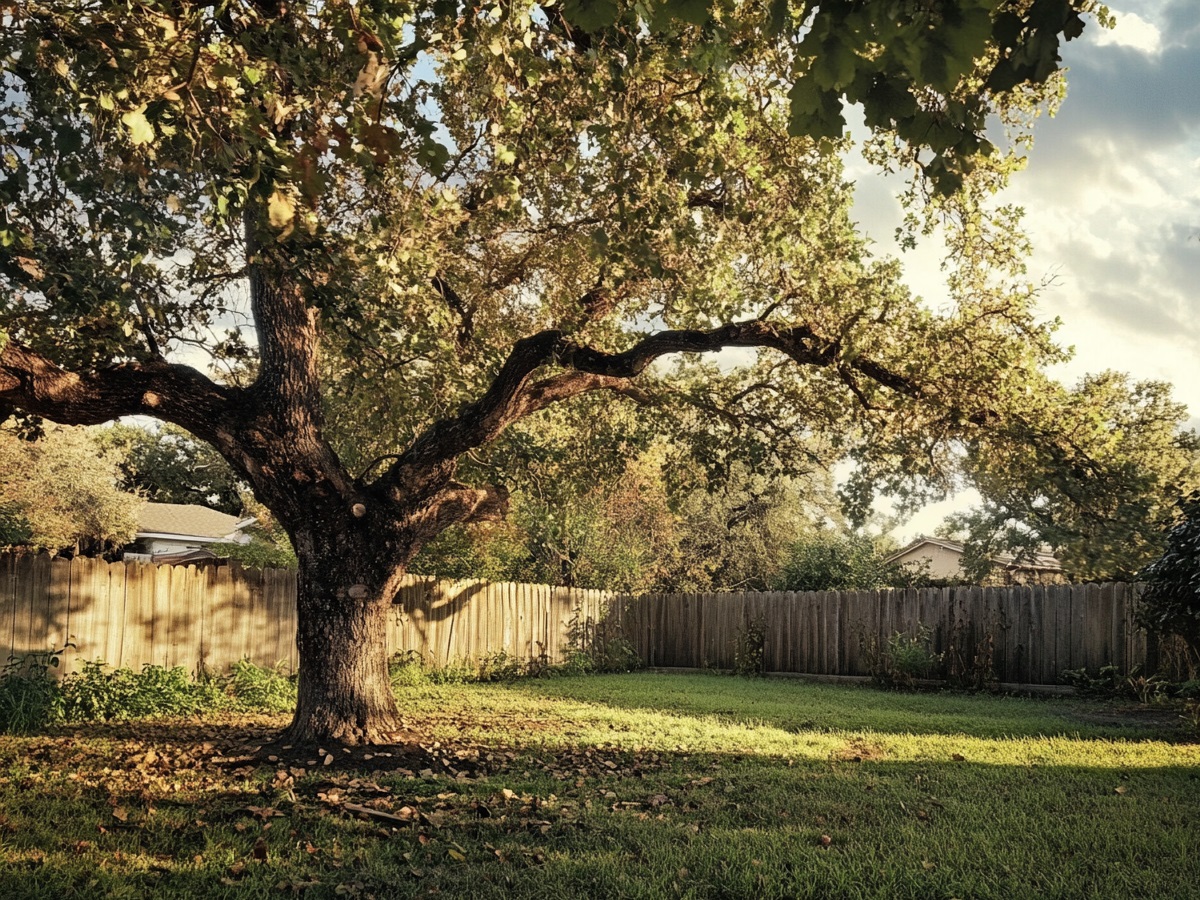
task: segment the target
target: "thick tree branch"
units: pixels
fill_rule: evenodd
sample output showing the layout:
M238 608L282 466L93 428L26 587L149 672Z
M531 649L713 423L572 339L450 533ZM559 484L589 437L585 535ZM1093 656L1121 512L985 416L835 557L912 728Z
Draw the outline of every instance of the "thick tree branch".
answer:
M244 217L251 306L258 339L259 359L259 376L250 391L262 411L285 417L303 433L319 433L322 406L319 369L319 327L317 310L307 303L302 286L298 280L295 260L270 238L265 209L248 208Z
M239 389L218 385L195 369L158 360L118 365L92 372L78 373L62 369L45 357L22 345L10 341L0 353L0 403L64 424L78 425L99 424L126 415L149 415L175 423L214 443L213 433L238 407Z
M480 489L452 482L406 522L409 532L422 543L431 539L452 525L462 523L498 521L507 513L509 494L503 487L487 486Z
M398 496L410 502L430 497L453 475L455 460L462 454L495 438L511 423L549 405L596 389L622 390L656 360L669 354L714 352L728 347L760 347L778 350L800 365L823 368L838 367L843 377L851 371L904 395L920 396L920 387L912 380L860 355L847 361L838 342L819 337L808 325L790 326L756 320L725 325L711 330L670 330L649 335L625 352L610 353L575 344L562 331L548 330L518 341L485 395L462 409L457 416L439 421L417 438L380 479ZM565 368L568 372L530 384L534 371L547 364Z

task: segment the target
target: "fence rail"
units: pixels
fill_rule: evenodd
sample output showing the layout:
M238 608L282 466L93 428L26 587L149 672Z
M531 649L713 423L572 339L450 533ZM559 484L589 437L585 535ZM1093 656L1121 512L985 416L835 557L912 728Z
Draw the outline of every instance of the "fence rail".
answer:
M1160 657L1158 644L1135 624L1138 585L1106 584L847 592L617 595L609 592L519 584L440 581L412 576L398 595L387 634L391 650L412 650L434 666L503 652L513 659L561 662L573 640L627 639L643 662L650 666L729 669L752 626L761 633L763 661L766 671L831 675L868 675L868 649L897 633L927 628L932 650L966 667L984 650L1000 682L1055 685L1062 670L1114 665L1126 673L1136 666L1154 672ZM243 657L264 665L297 666L295 578L293 571L119 563L28 555L0 555L0 658L60 647L70 640L77 646L64 655L62 672L92 658L135 669L147 663L222 670Z

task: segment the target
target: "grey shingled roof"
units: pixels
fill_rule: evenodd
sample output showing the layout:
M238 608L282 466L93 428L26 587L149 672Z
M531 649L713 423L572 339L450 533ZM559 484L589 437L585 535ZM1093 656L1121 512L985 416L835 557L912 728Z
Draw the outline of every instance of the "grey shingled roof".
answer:
M138 515L138 534L165 534L186 535L215 540L227 537L238 531L239 518L206 507L195 505L146 502L140 509Z
M1053 571L1061 571L1062 567L1061 563L1046 547L1035 554L1032 560L1022 558L1018 560L1013 554L1001 553L992 557L992 562L1005 567L1023 569L1037 569ZM943 547L954 552L963 553L966 547L961 543L942 538L920 536L907 545L889 556L886 561L890 562L918 548L924 544L931 544Z

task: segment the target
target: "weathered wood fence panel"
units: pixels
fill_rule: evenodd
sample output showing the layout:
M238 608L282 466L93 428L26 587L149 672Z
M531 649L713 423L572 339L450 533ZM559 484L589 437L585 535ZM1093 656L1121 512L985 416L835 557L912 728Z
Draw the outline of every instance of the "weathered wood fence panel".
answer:
M1000 682L1022 684L1057 684L1063 670L1113 665L1127 673L1137 666L1152 672L1158 657L1156 641L1136 625L1134 615L1140 588L1133 584L937 588L917 590L752 594L659 595L624 598L625 634L647 666L730 669L751 628L760 632L767 671L858 676L870 674L870 656L896 634L927 636L931 652L958 659L959 671L975 666L989 667Z
M1063 670L1113 665L1126 672L1137 666L1153 672L1159 658L1158 644L1135 624L1139 587L1128 584L945 588L895 591L663 594L630 597L601 591L473 581L447 582L410 575L399 592L387 634L392 651L410 651L426 663L439 666L500 654L514 660L559 663L571 649L621 636L648 666L731 669L752 630L762 634L762 660L767 671L833 675L869 675L871 656L896 633L927 634L931 650L962 670L986 663L1002 683L1056 684ZM150 564L54 559L41 555L0 555L0 660L74 644L64 655L62 671L76 670L83 659L136 668L148 663L221 671L240 659L295 669L296 585L293 571L155 566Z

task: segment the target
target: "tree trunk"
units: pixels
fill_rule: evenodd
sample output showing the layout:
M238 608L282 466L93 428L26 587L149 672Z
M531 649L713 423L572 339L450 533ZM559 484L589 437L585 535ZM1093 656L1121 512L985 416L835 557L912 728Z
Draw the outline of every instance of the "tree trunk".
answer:
M293 722L280 738L283 744L337 743L349 745L397 742L402 730L399 710L390 685L386 631L393 591L378 582L393 583L391 578L357 580L354 564L333 547L301 554L297 592L299 673L297 705Z

